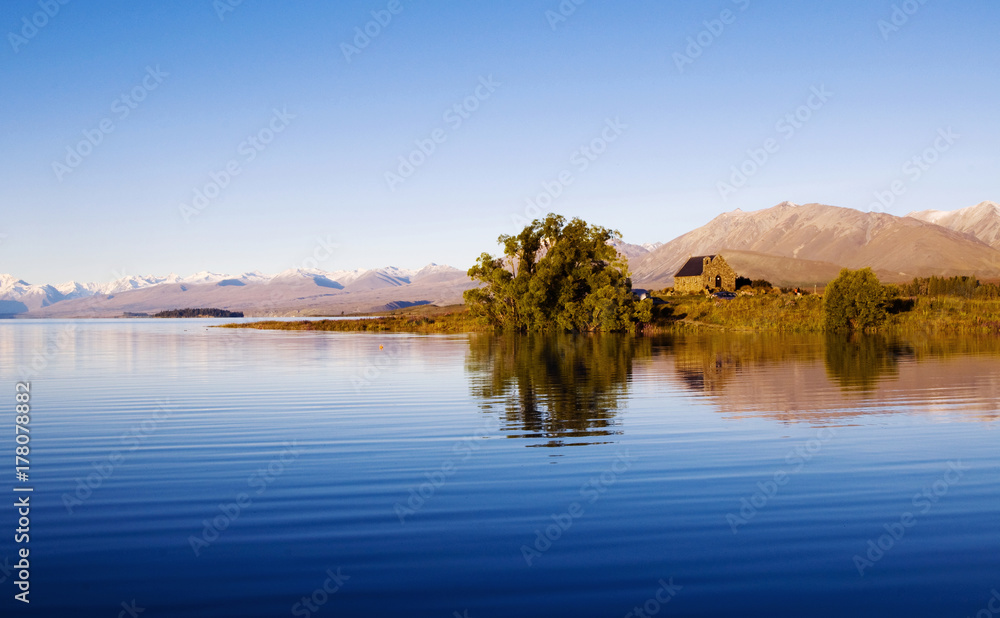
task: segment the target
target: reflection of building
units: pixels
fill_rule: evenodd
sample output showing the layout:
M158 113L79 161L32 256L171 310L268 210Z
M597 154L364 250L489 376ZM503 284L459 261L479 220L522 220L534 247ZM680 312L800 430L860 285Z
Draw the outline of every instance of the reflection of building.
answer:
M706 394L719 392L723 391L729 381L736 377L742 366L741 360L728 356L721 355L714 356L694 357L689 353L678 351L675 356L675 371L686 387L693 391Z
M705 289L716 289L730 291L735 291L736 283L736 273L728 264L721 255L691 257L674 276L674 288L676 292L698 293Z
M653 343L653 362L637 366L633 383L645 383L665 375L676 385L707 400L729 419L769 419L783 422L838 423L869 415L900 414L923 415L944 420L993 423L985 427L1000 427L1000 374L995 370L1000 353L1000 340L992 338L893 340L871 336L861 341L807 335L769 336L737 333L711 333L702 335L673 337L668 347Z

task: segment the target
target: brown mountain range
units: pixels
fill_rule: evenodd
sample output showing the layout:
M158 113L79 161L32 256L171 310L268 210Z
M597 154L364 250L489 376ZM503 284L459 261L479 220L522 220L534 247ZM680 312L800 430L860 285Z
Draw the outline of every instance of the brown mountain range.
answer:
M634 282L637 287L654 288L672 285L674 272L692 255L723 254L740 274L751 278L764 278L778 285L805 285L822 284L833 278L841 267L853 268L872 267L885 282L909 281L916 276L973 274L981 278L1000 278L1000 251L979 239L967 229L959 231L912 216L902 217L817 204L797 205L786 202L770 208L751 212L734 211L720 215L705 225L685 234L630 262ZM985 229L984 221L978 221L977 225ZM994 214L999 227L1000 214Z

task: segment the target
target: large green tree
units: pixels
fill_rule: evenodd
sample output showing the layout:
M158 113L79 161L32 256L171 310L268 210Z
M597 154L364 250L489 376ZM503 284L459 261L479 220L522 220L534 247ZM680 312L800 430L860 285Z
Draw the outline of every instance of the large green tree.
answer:
M876 331L883 326L888 316L887 305L888 296L885 288L870 267L854 271L843 269L838 277L827 286L824 293L825 328L830 332L856 331Z
M621 236L617 233L575 218L568 223L561 215L549 214L544 220L538 218L515 236L501 235L498 242L504 247L504 257L496 257L484 252L468 273L470 277L482 283L481 287L466 291L464 297L474 315L500 329L523 331L549 330L614 332L634 330L637 323L650 320L651 300L637 301L632 293L627 263L608 242Z

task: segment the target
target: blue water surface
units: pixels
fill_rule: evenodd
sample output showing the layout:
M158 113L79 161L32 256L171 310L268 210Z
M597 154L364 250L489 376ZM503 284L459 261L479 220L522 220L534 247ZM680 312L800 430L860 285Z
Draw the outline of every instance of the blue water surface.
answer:
M217 329L222 320L5 321L0 321L0 396L8 399L9 498L0 512L3 616L119 616L141 607L141 616L471 616L976 616L1000 585L1000 344L989 340L854 340L727 335L648 338L577 336L551 337L300 332ZM30 481L13 477L15 382L31 382ZM31 487L30 543L14 543L16 487ZM17 549L30 547L30 605L15 601Z

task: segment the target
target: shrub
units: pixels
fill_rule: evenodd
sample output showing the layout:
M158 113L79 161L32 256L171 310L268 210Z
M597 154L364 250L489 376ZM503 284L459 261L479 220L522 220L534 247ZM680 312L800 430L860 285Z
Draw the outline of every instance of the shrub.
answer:
M887 306L887 293L870 267L855 271L843 269L838 277L827 286L823 297L825 330L832 331L876 331L883 326L888 316Z

